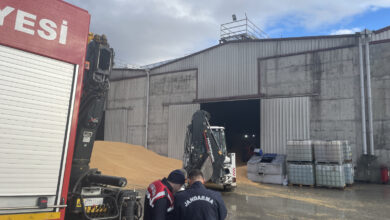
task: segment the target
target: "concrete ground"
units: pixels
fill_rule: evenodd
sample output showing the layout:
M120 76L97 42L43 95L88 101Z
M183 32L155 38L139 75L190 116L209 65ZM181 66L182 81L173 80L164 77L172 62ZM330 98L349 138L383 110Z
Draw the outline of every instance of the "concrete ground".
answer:
M390 219L390 185L357 184L344 190L332 189L303 187L283 186L267 184L260 184L254 183L249 185L245 184L240 184L234 192L223 192L222 194L228 210L228 220L276 219L360 219L373 219L377 220L384 219Z

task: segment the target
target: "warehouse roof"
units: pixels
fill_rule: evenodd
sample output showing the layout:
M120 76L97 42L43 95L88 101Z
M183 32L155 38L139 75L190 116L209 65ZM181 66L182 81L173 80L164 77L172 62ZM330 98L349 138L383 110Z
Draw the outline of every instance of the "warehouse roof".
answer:
M334 39L341 38L356 37L356 34L345 34L341 35L331 35L309 36L298 37L278 38L255 39L237 40L227 41L210 47L188 55L174 59L167 60L147 65L141 67L141 69L150 69L153 70L173 63L178 62L184 59L200 54L210 50L230 44L241 43L260 42L264 42L287 41L305 40L322 39L327 39L331 38ZM389 32L386 36L378 39L372 39L375 40L383 40L382 38L390 39L390 25L372 32L376 35L383 35L384 32ZM114 68L117 70L125 70L132 71L132 68Z

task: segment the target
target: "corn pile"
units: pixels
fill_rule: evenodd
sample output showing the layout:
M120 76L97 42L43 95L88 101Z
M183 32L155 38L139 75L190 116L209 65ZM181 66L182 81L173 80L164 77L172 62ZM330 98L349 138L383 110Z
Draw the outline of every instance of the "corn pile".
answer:
M144 189L152 182L167 176L173 170L182 168L182 161L159 155L152 151L146 149L142 146L133 145L119 142L96 141L94 145L90 166L92 168L98 168L105 175L119 176L127 178L127 188ZM239 166L237 169L237 182L240 184L253 184L253 182L247 179L246 166Z
M92 168L98 168L105 175L119 176L127 178L127 188L145 189L152 182L167 176L172 170L182 168L182 162L179 160L165 157L157 154L152 151L148 150L141 146L127 144L125 143L102 141L96 141L94 145L90 166Z

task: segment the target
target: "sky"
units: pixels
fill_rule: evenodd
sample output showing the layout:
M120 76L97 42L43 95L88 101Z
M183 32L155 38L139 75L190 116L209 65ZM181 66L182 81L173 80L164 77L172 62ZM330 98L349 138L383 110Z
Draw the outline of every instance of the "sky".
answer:
M115 61L117 67L133 66L140 66L182 57L218 44L220 37L220 25L232 21L232 14L236 15L238 19L242 19L246 16L272 38L309 36L339 34L346 34L358 32L366 28L370 30L376 30L390 25L390 0L66 0L66 1L89 11L91 18L90 31L96 34L106 34L110 44L116 52Z

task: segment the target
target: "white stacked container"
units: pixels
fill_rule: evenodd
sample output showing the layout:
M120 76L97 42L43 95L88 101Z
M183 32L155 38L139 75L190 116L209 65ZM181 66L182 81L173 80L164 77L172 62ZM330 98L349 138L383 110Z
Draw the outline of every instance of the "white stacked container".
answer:
M347 164L343 164L344 168L345 179L345 183L351 185L354 183L354 168L352 163L345 163Z
M313 144L311 140L294 140L292 141L288 141L286 149L287 155L287 162L288 160L287 168L288 178L289 184L300 185L308 185L312 186L315 185L314 167L313 163L314 157L313 148Z
M299 140L296 140L292 141L288 141L287 144L286 148L287 154L287 161L290 162L312 162L314 157L313 152L313 150L312 141L308 140L303 140L297 141Z
M342 141L343 151L344 161L345 163L352 162L352 150L351 146L348 141Z
M344 156L343 151L344 151L343 146L343 141L314 141L314 149L315 159L317 163L333 163L342 164L344 160Z
M354 172L352 160L352 148L348 141L340 141L336 140L332 141L308 140L303 141L288 141L286 149L288 162L287 166L288 178L290 184L303 185L313 185L338 188L344 188L348 184L353 184L354 178ZM312 164L314 160L316 164Z
M314 166L311 162L311 164L306 164L288 163L287 166L288 175L288 179L290 184L305 185L315 186Z
M334 141L314 141L314 150L316 166L316 186L322 186L340 188L344 188L346 185L346 178L345 174L344 161L349 160L347 161L352 161L352 153L349 143L346 141Z
M346 185L344 169L344 165L332 164L316 164L316 182L317 186L322 186L340 188L344 188Z
M354 167L352 161L352 150L351 146L348 141L342 141L343 146L344 164L343 163L344 168L345 178L346 184L351 185L354 183Z

